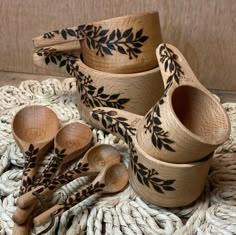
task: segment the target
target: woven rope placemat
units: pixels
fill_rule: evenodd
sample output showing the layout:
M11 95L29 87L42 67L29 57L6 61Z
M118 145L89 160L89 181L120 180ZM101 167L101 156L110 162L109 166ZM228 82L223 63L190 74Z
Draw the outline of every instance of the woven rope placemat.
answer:
M56 219L53 227L47 234L71 235L80 234L96 235L101 234L115 235L124 234L130 235L135 234L152 234L187 235L220 234L231 235L236 234L236 116L236 104L228 103L224 105L230 117L232 125L232 130L230 138L224 145L218 148L215 154L208 180L205 190L197 201L187 207L171 209L160 208L147 203L135 194L129 185L125 191L115 195L103 197L93 196L64 213L61 217ZM82 121L76 106L76 84L74 78L69 78L61 82L55 79L46 80L41 83L33 80L22 82L19 87L9 86L0 87L0 235L7 234L12 234L13 224L11 217L16 207L15 203L21 181L24 158L13 138L11 131L11 124L13 116L17 111L26 105L33 104L41 104L52 108L58 116L62 125L75 121ZM93 128L94 141L114 145L121 153L123 162L128 166L129 156L129 150L126 144L112 135L105 135L103 131ZM64 198L79 188L88 184L88 177L83 177L63 187L54 194L52 203L57 202L60 198ZM48 226L34 228L32 234L36 234ZM46 159L42 162L41 166L46 164L52 153L48 153Z

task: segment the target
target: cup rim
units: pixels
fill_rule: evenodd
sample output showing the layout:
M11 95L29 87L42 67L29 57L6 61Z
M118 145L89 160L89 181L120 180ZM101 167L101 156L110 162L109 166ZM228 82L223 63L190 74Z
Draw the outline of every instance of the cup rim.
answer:
M81 57L81 53L79 56L79 58L78 65L82 68L87 71L92 71L93 73L100 74L104 76L109 76L119 78L124 78L124 79L128 77L134 77L147 75L152 74L156 72L160 71L160 70L159 66L152 68L148 70L143 71L135 73L114 73L108 72L97 70L88 66L89 65L85 64Z
M214 145L218 145L224 143L228 138L230 134L230 123L229 118L221 104L214 98L213 98L211 94L193 85L189 84L183 84L181 85L180 85L171 92L168 99L170 106L171 111L173 116L174 116L175 120L178 124L183 129L185 133L198 141L204 144ZM205 140L200 136L194 133L185 126L180 120L177 116L174 110L172 102L172 98L175 91L181 87L190 87L197 90L202 93L214 102L214 104L218 106L219 107L222 114L226 123L227 132L225 132L224 136L220 140L222 141L211 141L210 137L209 140Z
M151 161L155 164L157 164L160 166L165 166L171 168L176 168L181 169L192 168L200 165L205 164L212 159L213 155L214 155L214 151L209 154L203 158L199 160L193 162L187 163L172 163L163 161L153 157L144 151L138 143L136 135L132 137L132 139L134 146L134 147L137 151L138 156L140 154L149 161Z
M100 20L92 21L88 23L85 24L87 25L92 24L105 23L109 21L116 20L122 20L129 17L135 17L146 16L157 15L159 18L159 12L157 11L148 11L146 12L141 12L133 13L125 15L118 16L104 19Z

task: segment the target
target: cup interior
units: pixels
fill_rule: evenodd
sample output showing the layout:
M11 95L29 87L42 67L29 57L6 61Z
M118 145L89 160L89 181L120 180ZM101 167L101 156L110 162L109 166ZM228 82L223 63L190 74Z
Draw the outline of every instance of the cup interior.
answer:
M28 106L19 111L14 118L13 123L13 130L15 134L19 139L24 140L24 141L29 143L36 142L46 142L54 138L55 135L59 128L59 122L57 117L55 113L50 109L44 106Z
M184 85L186 86L181 86L175 89L173 93L171 98L172 106L174 112L178 119L187 130L197 137L202 141L206 143L215 145L223 143L228 137L229 133L229 121L227 115L224 110L222 106L212 97L206 93L194 87Z

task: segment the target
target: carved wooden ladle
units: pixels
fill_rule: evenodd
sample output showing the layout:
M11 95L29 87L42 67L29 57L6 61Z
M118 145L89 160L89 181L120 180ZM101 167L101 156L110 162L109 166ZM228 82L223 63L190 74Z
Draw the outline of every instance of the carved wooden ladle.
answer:
M182 54L173 46L166 44L161 44L156 51L159 64L165 86L165 91L162 98L152 108L145 117L137 115L121 110L109 108L96 108L91 114L93 118L93 126L100 128L113 133L122 138L129 144L131 151L131 156L129 168L129 180L136 193L146 200L159 206L172 207L183 206L188 204L195 200L202 192L210 165L212 153L217 147L228 139L230 132L230 124L229 119L223 107L209 91L200 84Z
M66 199L66 200L56 205L34 218L33 222L37 226L42 225L50 221L51 216L55 217L60 215L64 212L78 203L84 200L94 194L99 192L102 193L115 193L120 191L127 185L128 181L128 172L126 167L120 163L110 165L104 168L89 186Z
M44 154L48 149L51 145L54 138L59 128L59 121L55 113L50 109L44 106L38 105L34 105L30 106L26 106L18 112L17 112L13 119L12 126L12 132L16 142L24 155L25 155L25 163L24 167L22 180L22 184L20 188L20 195L30 191L33 186L35 179L35 175L37 168L37 162L38 158Z
M37 187L31 191L25 194L18 198L17 202L20 207L25 208L33 203L38 199L34 196L34 192L37 192L39 196L45 197L52 193L59 188L68 183L79 177L83 176L94 175L98 174L103 168L108 166L112 164L120 162L120 154L118 150L110 145L104 144L100 144L102 145L97 145L89 149L74 169L68 171L63 174L56 177L51 181L46 184Z
M38 185L47 184L52 176L56 173L61 164L71 161L80 155L85 152L90 145L93 137L91 129L87 126L83 124L78 122L74 122L66 125L59 130L54 136L54 152L55 152L54 156L50 159L49 163L45 168L43 172L31 188L32 189ZM17 198L17 204L18 206L12 217L13 221L18 224L23 224L27 218L30 213L34 210L35 205L31 205L27 210L22 210L21 206Z

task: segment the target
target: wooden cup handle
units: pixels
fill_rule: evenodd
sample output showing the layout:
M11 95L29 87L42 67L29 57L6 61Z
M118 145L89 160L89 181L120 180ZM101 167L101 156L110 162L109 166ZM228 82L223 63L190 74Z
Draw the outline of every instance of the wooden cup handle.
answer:
M96 108L94 109L90 112L92 125L98 128L102 129L111 133L117 136L122 139L127 143L129 142L128 139L130 137L135 136L137 127L139 123L143 118L143 116L138 115L125 111L117 109L105 107L100 107L102 108Z
M196 77L185 58L181 52L175 47L169 44L163 44L160 44L156 50L156 54L161 73L163 78L163 82L165 86L165 95L169 92L173 92L178 86L183 85L191 85L205 91L209 94L209 92L199 81Z
M77 45L70 46L62 44L63 45L58 45L50 47L44 47L39 49L34 52L33 57L33 61L34 65L35 65L42 68L52 70L57 72L61 74L61 73L75 77L79 76L78 72L80 67L82 63L80 63L80 47Z
M85 38L85 35L81 32L80 27L82 26L75 26L73 27L61 29L56 30L45 33L32 39L33 43L36 48L41 47L49 46L64 43L79 40L81 40Z

